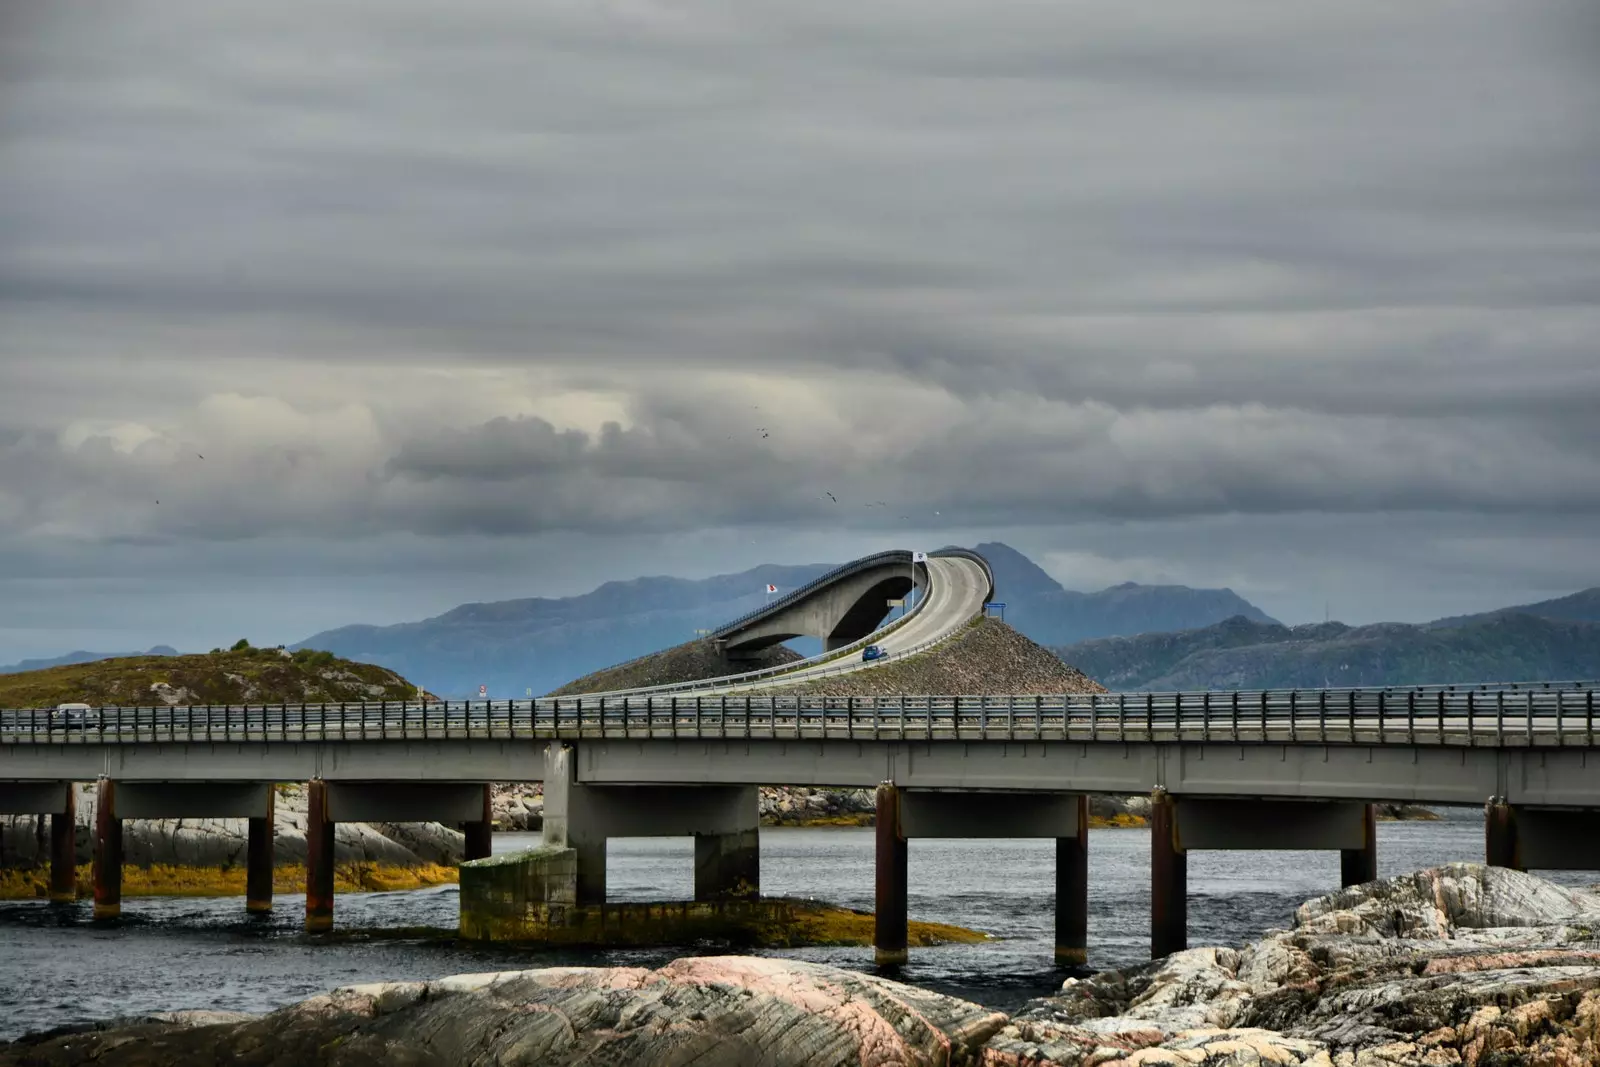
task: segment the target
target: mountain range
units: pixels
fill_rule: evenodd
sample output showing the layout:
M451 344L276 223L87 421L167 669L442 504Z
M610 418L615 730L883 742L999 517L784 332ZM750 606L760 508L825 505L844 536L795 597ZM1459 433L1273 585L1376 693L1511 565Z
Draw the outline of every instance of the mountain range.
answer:
M1329 686L1574 680L1600 677L1600 590L1599 586L1564 598L1420 624L1385 623L1356 627L1334 622L1287 627L1239 616L1187 631L1089 640L1053 649L1059 656L1115 691L1301 688Z
M290 647L327 649L342 657L384 665L442 695L474 695L482 684L493 699L544 693L592 671L678 644L761 605L767 583L790 590L833 568L833 563L795 566L763 565L750 570L698 580L653 576L607 583L589 593L565 598L534 598L464 605L430 619L388 626L353 625L315 634ZM1230 591L1125 584L1090 594L1066 590L1022 553L998 542L977 545L996 575L996 598L1006 603L1005 619L1040 644L1092 637L1201 626L1240 614L1269 623L1273 620Z
M165 645L157 645L144 652L106 652L74 651L59 657L48 658L26 659L10 665L0 665L0 674L12 674L114 658L145 656L175 656L179 654L176 649Z

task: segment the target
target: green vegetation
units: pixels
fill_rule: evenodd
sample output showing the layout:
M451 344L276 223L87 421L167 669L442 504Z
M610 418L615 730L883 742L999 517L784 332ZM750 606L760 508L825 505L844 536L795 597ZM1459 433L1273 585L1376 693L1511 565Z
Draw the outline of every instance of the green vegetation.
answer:
M195 655L122 657L0 676L0 707L49 707L68 702L84 702L95 706L180 704L269 703L415 699L418 689L396 673L380 666L338 659L328 652L303 649L291 654L279 649L256 649L242 641L232 650Z

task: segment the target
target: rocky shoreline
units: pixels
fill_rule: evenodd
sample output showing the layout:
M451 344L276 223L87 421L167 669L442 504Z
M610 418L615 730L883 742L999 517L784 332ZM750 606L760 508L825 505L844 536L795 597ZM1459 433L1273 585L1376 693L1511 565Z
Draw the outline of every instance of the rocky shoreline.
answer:
M1519 872L1473 864L1454 864L1355 887L1308 901L1296 911L1294 926L1241 948L1195 948L1142 967L1068 980L1058 994L1033 1001L1012 1016L878 976L798 960L731 956L682 958L658 969L563 967L346 987L260 1016L195 1010L51 1031L0 1046L0 1065L51 1067L106 1062L164 1067L195 1062L288 1062L341 1065L491 1063L503 1065L809 1065L1065 1067L1180 1065L1184 1067L1513 1067L1587 1067L1600 1062L1600 891L1571 890Z

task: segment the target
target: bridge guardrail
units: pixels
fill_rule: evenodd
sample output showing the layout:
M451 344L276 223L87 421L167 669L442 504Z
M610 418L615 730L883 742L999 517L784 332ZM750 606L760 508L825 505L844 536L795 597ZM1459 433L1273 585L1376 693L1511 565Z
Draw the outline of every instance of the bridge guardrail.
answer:
M1597 747L1598 682L1521 685L1234 692L872 697L755 696L579 697L497 702L393 702L108 708L92 709L68 724L51 709L0 710L0 758L10 746L47 744L276 743L439 740L651 739L790 739L1236 743L1243 744L1330 744L1492 747Z

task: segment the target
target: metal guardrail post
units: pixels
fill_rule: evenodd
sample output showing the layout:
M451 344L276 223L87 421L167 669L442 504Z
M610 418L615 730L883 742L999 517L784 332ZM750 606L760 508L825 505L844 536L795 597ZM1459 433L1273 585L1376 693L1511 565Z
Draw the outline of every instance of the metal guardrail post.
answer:
M1319 741L1323 744L1327 744L1327 694L1326 689L1318 692L1318 715Z
M1505 708L1504 693L1500 692L1496 694L1496 746L1504 748L1504 722Z
M1526 693L1526 734L1527 744L1531 747L1534 743L1534 728L1533 724L1534 708L1534 695L1531 690ZM1557 725L1557 743L1560 744L1560 721L1558 710Z
M1349 742L1353 745L1356 741L1356 709L1355 692L1352 688L1347 695L1348 700ZM1380 696L1379 731L1379 738L1381 744L1382 734L1381 695Z

